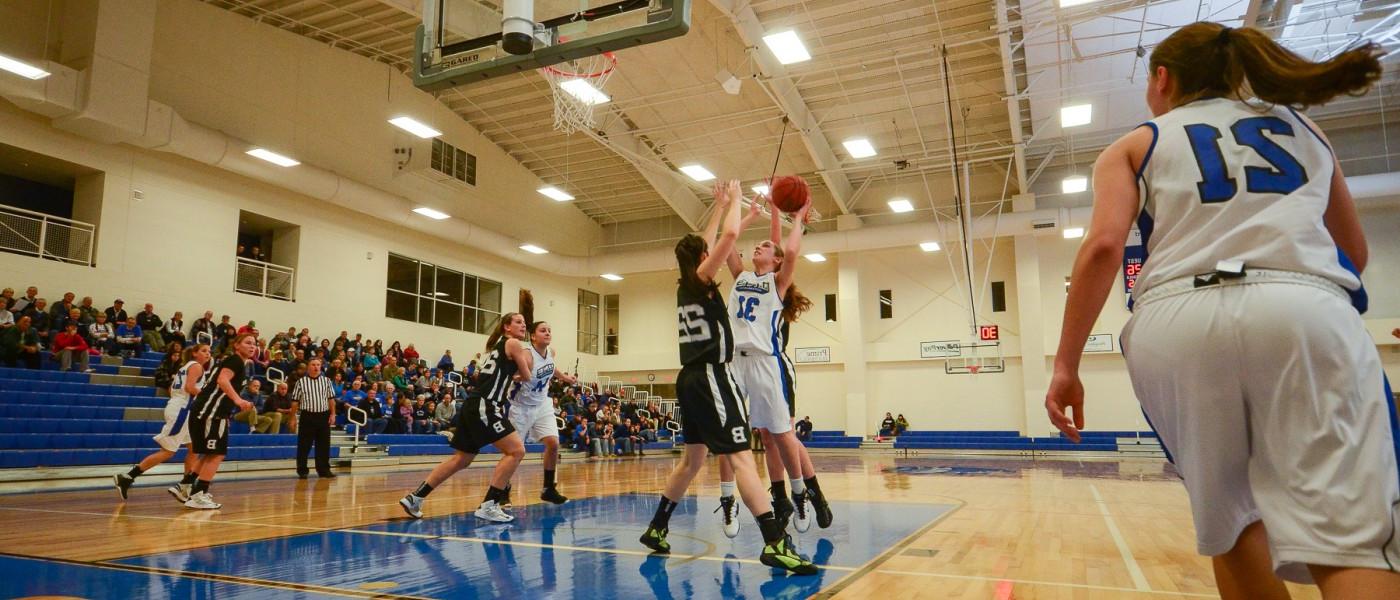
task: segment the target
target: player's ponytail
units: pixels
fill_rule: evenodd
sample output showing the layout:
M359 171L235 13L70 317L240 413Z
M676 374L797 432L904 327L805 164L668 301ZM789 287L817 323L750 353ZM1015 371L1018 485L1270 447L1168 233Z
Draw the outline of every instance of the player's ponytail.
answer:
M1174 104L1179 105L1204 97L1217 96L1246 100L1252 97L1271 104L1280 104L1299 108L1323 104L1342 94L1358 95L1365 93L1382 74L1380 62L1381 47L1370 41L1322 62L1313 62L1285 48L1257 29L1245 28L1232 29L1213 22L1198 22L1183 27L1165 39L1153 50L1149 68L1165 67L1176 81L1177 89Z
M789 323L796 322L802 314L806 312L812 308L813 304L811 300L799 291L795 284L790 284L783 299L782 318Z
M680 272L678 282L681 287L698 294L704 294L712 292L718 289L718 284L712 281L707 283L701 280L698 274L698 270L708 249L705 240L696 234L688 234L676 243L675 254Z
M519 292L518 299L519 312L524 318L527 330L532 330L534 322L534 302L532 293L530 290L522 288Z

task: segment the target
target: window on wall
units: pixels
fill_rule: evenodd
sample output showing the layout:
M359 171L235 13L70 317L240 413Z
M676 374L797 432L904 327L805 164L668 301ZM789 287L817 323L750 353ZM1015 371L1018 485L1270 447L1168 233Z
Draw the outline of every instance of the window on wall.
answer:
M621 297L617 294L604 295L604 347L606 355L617 355L619 351L619 338L620 330L619 326L620 316L619 301Z
M824 300L825 320L828 322L837 322L837 309L836 294L826 294Z
M879 303L880 319L888 319L892 318L892 290L879 290Z
M1004 312L1006 309L1005 282L1001 281L995 281L991 283L991 290L992 312Z
M500 316L502 285L498 282L481 278L408 257L390 253L388 260L386 303L386 317L462 331L485 334Z
M600 295L594 292L578 289L577 352L598 355L599 338Z

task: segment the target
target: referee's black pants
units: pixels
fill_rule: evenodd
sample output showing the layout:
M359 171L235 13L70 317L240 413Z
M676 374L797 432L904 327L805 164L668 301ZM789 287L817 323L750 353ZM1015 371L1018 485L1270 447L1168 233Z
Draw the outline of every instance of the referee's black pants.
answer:
M296 470L299 475L308 475L307 461L308 455L314 443L316 450L315 464L318 475L323 476L332 475L329 459L330 455L330 436L329 411L318 412L300 411L298 422L298 438L296 460Z

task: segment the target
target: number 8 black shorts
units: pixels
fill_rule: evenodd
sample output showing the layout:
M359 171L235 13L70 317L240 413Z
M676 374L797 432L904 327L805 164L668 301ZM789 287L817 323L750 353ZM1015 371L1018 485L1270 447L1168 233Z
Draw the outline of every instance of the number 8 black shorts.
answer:
M455 417L457 428L451 442L452 448L467 453L474 454L479 452L481 448L499 440L516 431L506 416L504 401L478 397L468 397Z
M677 378L677 390L681 412L682 432L686 444L705 444L709 451L715 454L729 454L750 449L750 435L744 399L726 364L705 363L686 365Z

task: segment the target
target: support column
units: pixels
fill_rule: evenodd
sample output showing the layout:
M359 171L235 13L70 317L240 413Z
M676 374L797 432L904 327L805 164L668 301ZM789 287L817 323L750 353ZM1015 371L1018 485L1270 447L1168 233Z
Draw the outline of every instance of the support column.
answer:
M1042 295L1039 243L1038 238L1032 233L1014 236L1015 260L1022 366L1023 423L1020 428L1021 435L1036 437L1052 435L1053 429L1048 422L1044 408L1044 399L1050 376L1046 359L1045 328L1047 324ZM1035 194L1022 194L1013 197L1013 211L1018 213L1036 210ZM1048 326L1059 325L1057 320Z
M845 431L847 435L865 437L870 431L871 424L867 411L867 392L865 346L861 309L860 265L863 260L861 253L853 252L840 255L838 274L838 318L841 324L844 371L844 393L846 412Z

